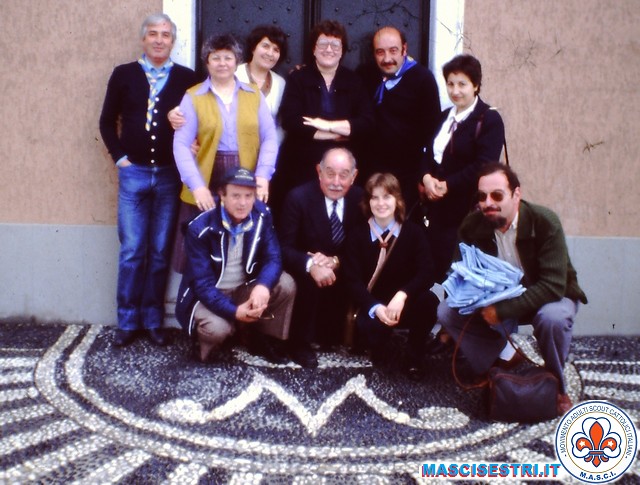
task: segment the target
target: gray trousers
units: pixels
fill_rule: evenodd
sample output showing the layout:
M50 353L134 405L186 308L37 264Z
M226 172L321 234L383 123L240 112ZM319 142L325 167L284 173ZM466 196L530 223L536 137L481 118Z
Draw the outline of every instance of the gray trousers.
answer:
M266 313L273 313L274 317L272 320L259 320L254 323L245 323L247 327L267 335L283 340L287 339L289 330L296 288L293 278L288 274L283 272L278 283L271 292L269 303ZM194 317L199 339L205 337L208 344L214 348L218 348L226 339L232 336L235 332L237 322L224 319L212 312L200 302L197 302L194 311ZM239 303L246 301L254 287L244 284L228 292L234 302Z
M565 393L565 386L563 374L564 365L567 358L572 337L572 327L578 308L578 302L567 298L543 305L538 311L531 322L505 321L503 325L493 326L489 325L478 315L471 318L459 347L474 371L478 374L486 373L498 357L507 342L503 329L510 333L516 330L518 325L531 324L547 370L554 374L559 379L561 392ZM438 321L454 339L458 340L461 332L471 315L460 315L457 310L450 308L445 300L438 305Z

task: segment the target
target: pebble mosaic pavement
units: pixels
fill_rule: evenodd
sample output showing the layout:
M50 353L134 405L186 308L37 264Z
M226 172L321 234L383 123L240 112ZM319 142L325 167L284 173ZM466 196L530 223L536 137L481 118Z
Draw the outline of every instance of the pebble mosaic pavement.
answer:
M371 367L366 359L339 352L320 354L318 369L304 369L292 364L275 366L237 348L214 363L200 364L191 358L188 340L174 329L172 346L157 349L142 338L123 350L112 347L112 327L0 322L0 483L114 483L271 485L276 484L424 484L418 473L423 461L468 461L555 462L553 443L557 420L531 425L496 423L486 419L480 391L466 392L456 387L450 375L449 359L442 355L429 357L429 375L419 384L399 375L386 375ZM640 425L640 338L575 337L566 371L569 392L575 402L590 399L608 400L623 409ZM638 459L617 484L640 484ZM536 356L533 338L519 335L516 339L528 355Z

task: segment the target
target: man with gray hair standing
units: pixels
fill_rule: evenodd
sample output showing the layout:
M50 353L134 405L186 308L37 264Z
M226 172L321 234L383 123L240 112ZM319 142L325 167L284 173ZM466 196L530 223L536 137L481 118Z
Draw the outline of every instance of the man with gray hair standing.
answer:
M137 61L117 66L114 70L109 81L99 124L103 140L118 169L119 184L118 207L118 229L120 248L117 289L117 306L118 326L114 340L115 346L126 346L135 340L141 330L145 330L152 343L161 346L168 343L162 328L164 317L164 300L170 259L171 237L174 232L181 184L173 156L173 131L167 119L167 112L179 103L186 89L195 83L195 75L192 70L174 63L170 58L176 35L176 26L167 15L160 13L147 16L141 27L141 40L143 53Z

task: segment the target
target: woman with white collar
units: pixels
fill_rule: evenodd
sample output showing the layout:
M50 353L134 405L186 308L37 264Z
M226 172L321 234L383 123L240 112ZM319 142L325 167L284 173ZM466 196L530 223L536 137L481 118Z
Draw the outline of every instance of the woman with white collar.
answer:
M286 34L277 26L269 25L261 25L254 28L247 37L246 42L245 58L249 61L238 65L235 75L240 81L249 84L255 84L264 96L273 117L276 122L278 134L278 142L282 142L283 132L276 118L285 87L285 79L273 70L280 61L286 58L288 46Z
M477 190L477 174L483 164L490 161L498 161L505 141L504 124L498 111L482 101L479 96L482 79L481 64L474 56L464 54L455 57L443 66L443 74L446 81L447 91L453 107L444 111L432 145L428 151L426 173L423 177L424 193L425 224L428 219L427 231L436 269L436 281L443 281L451 262L456 243L458 227L466 215L475 205L474 197Z
M360 341L370 350L373 363L385 369L399 369L413 379L421 379L425 370L424 363L425 345L427 334L435 324L438 299L430 290L434 282L432 271L433 266L427 240L423 230L410 220L405 220L405 206L398 179L390 173L375 173L365 183L365 194L362 205L368 221L353 228L348 234L343 275L354 304L358 310L356 324ZM396 346L392 331L397 328L409 329L407 345Z

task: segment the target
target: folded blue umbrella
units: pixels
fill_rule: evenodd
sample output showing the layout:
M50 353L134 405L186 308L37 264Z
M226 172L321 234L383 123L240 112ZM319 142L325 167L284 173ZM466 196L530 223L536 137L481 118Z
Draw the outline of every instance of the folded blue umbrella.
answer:
M460 242L459 246L462 260L452 263L451 272L447 279L442 285L448 295L447 302L450 307L459 309L459 313L465 315L473 313L476 309L488 306L499 301L520 296L526 289L520 283L524 272L509 263L498 258L487 254L475 247Z

